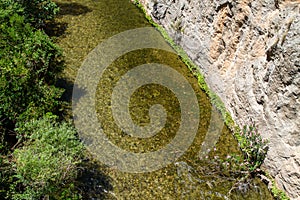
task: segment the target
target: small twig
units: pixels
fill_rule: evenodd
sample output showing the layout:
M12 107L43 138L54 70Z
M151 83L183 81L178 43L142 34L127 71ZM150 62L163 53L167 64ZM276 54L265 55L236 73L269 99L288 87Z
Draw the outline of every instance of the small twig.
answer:
M12 151L21 143L22 139L19 139L16 143L11 149Z
M235 189L239 188L238 187L237 185L249 178L249 176L250 174L245 175L247 176L242 177L242 178L237 180L233 185L229 191L228 191L227 195L230 196L232 191Z

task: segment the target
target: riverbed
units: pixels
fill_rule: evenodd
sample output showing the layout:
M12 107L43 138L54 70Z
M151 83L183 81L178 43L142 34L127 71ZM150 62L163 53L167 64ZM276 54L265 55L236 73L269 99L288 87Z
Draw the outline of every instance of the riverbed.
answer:
M199 108L199 121L198 130L190 147L174 162L160 169L151 172L141 173L133 173L123 172L113 167L108 167L95 159L96 164L94 170L101 172L101 177L94 177L94 179L105 177L106 181L97 181L96 187L102 188L101 194L95 193L86 194L85 199L101 198L110 199L249 199L273 199L264 183L256 179L250 179L241 184L236 185L238 178L230 174L220 172L220 163L210 162L216 158L223 159L232 154L240 154L238 146L231 132L223 122L222 117L213 106L206 95L200 88L196 79L177 54L155 49L142 49L127 53L114 61L107 69L98 83L96 97L96 106L97 116L103 127L105 133L110 140L121 148L136 153L153 152L168 144L175 136L180 124L180 106L176 96L168 88L155 84L146 85L136 90L130 100L129 110L133 121L137 124L148 124L150 120L148 111L152 104L161 104L167 110L167 119L166 126L156 135L147 139L131 137L123 132L114 121L110 103L113 89L122 75L136 66L148 63L160 63L171 67L185 77L195 92ZM144 17L144 13L128 0L85 0L69 1L56 1L61 8L60 13L52 27L58 45L63 48L66 64L66 68L61 76L61 80L66 88L65 99L71 99L72 87L79 69L92 50L111 37L128 30L152 26ZM86 184L93 185L87 182L93 181L93 177L89 177ZM166 43L162 36L158 42ZM203 151L205 144L207 148ZM210 140L209 136L215 139ZM107 188L104 184L110 185ZM93 133L89 134L93 137Z

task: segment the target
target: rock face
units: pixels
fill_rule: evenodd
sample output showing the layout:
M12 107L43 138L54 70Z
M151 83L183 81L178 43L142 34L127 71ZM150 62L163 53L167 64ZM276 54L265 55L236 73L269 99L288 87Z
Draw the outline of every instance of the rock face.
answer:
M285 190L292 199L300 199L300 72L300 0L201 0L140 0L148 12L156 22L164 27L176 43L180 45L200 68L205 77L208 84L221 98L237 124L242 125L249 124L251 119L256 123L263 137L270 139L270 148L264 164L276 181L279 187Z

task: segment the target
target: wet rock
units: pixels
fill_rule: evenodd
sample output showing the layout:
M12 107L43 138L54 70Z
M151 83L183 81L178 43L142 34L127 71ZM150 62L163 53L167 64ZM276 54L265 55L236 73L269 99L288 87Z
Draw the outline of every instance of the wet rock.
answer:
M237 123L241 126L250 123L251 118L257 124L263 137L270 139L270 149L264 164L275 179L280 188L285 190L292 199L300 199L300 154L300 103L299 99L300 89L300 6L299 1L295 0L276 1L272 0L240 0L236 1L226 0L204 0L200 1L192 0L140 0L150 15L167 30L169 34L187 53L200 68L206 78L208 84L221 98Z

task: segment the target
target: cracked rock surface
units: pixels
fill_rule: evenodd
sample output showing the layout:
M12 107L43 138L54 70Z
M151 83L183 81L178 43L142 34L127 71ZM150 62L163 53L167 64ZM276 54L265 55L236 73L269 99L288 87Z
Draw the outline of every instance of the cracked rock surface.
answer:
M275 179L279 187L287 192L292 199L300 199L300 103L299 99L300 93L300 0L201 0L140 0L149 14L156 22L164 27L177 44L181 46L199 67L206 78L208 84L221 98L232 115L236 123L242 126L253 121L257 124L262 136L270 140L270 148L264 165Z

